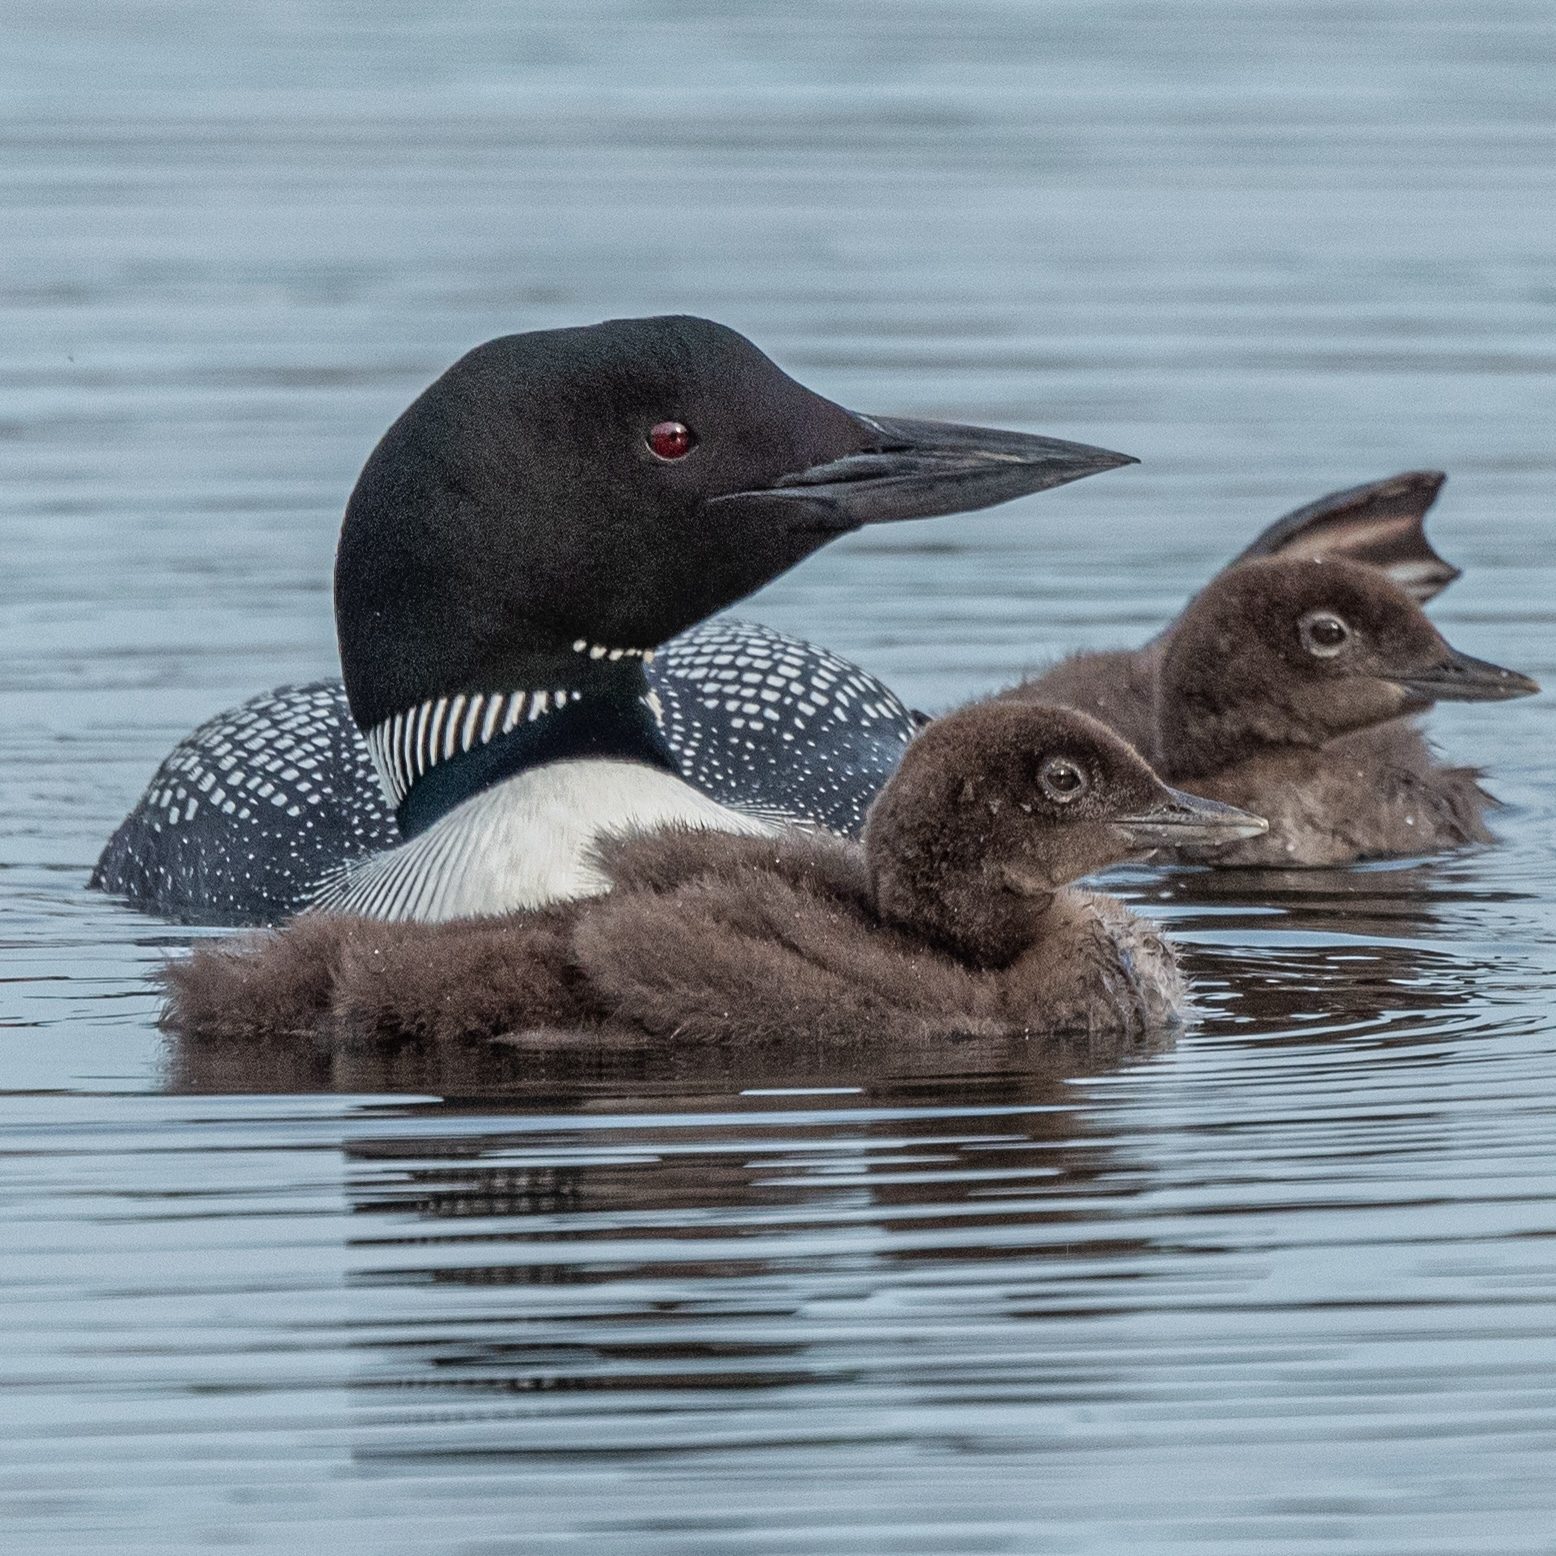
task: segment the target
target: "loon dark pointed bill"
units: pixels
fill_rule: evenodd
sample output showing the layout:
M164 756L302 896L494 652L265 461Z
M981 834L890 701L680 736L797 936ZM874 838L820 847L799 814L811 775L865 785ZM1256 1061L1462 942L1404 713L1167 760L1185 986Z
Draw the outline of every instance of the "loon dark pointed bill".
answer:
M706 669L740 676L712 695L688 694L674 719L652 674L654 651L799 563L835 536L866 525L970 511L1133 462L1107 450L1022 432L858 414L803 387L736 331L693 317L659 317L500 337L463 356L397 419L368 459L347 506L335 568L335 611L345 691L355 731L312 726L305 707L279 753L249 735L174 752L99 860L93 884L155 911L206 922L266 920L315 902L395 917L446 918L532 905L601 888L589 851L600 836L669 823L749 832L790 816L830 823L852 807L746 801L706 775L756 749L752 725L783 726L797 738L766 749L779 767L790 744L811 773L869 802L913 726L886 689L833 657L768 633L752 662L714 638ZM352 733L362 744L393 809L393 823L351 813L322 850L320 820L338 810L327 786ZM304 701L326 715L328 689Z

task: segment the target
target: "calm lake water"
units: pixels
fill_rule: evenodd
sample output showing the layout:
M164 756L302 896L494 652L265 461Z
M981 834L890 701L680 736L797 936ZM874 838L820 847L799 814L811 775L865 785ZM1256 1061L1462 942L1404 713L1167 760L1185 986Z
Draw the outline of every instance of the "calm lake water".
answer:
M338 511L365 451L412 393L471 343L506 330L684 307L744 328L806 382L859 408L1025 425L1134 452L1144 464L988 515L884 531L834 547L744 608L855 656L921 706L947 706L1070 646L1140 641L1268 519L1327 490L1422 464L1452 471L1432 534L1466 573L1436 612L1463 647L1555 681L1556 14L1545 0L944 3L219 4L219 0L59 0L0 20L0 752L0 1545L15 1553L248 1551L678 1556L1210 1551L1432 1556L1556 1552L1556 698L1437 715L1444 747L1493 769L1505 843L1452 861L1280 877L1127 874L1120 884L1173 923L1201 987L1204 1021L1163 1052L986 1047L646 1054L589 1064L316 1069L296 1054L171 1054L155 1032L147 973L189 937L84 892L90 861L168 746L199 719L256 689L333 670L327 575Z

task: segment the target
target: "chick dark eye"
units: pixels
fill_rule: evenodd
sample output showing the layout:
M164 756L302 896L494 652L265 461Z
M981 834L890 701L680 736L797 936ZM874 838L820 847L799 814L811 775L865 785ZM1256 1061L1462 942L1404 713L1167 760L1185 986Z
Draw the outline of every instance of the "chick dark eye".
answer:
M682 459L696 446L696 436L688 426L678 421L663 421L654 425L648 432L646 441L651 452L659 459L670 462Z
M1059 804L1069 803L1082 794L1088 785L1087 776L1076 763L1064 757L1052 757L1043 763L1039 775L1039 782L1048 798Z
M1352 634L1350 627L1341 617L1329 611L1317 610L1304 615L1298 627L1303 645L1311 654L1324 658L1336 656L1350 641Z

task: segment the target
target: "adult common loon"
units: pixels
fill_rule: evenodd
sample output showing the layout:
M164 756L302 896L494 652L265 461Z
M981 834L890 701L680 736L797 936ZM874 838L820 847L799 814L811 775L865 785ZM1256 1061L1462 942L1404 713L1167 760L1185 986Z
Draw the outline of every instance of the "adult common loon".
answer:
M393 425L368 460L347 506L336 563L335 603L346 699L393 817L393 826L327 792L350 748L330 688L308 688L250 719L224 719L170 759L100 859L92 884L159 911L213 923L267 920L311 903L393 918L441 919L526 906L600 889L588 852L600 834L669 823L751 832L765 821L694 785L724 739L825 674L840 710L857 694L875 722L901 730L906 712L831 660L786 656L784 640L766 640L771 655L740 666L741 710L708 727L691 709L678 763L646 672L658 647L793 566L831 539L864 525L978 509L1132 461L1105 450L1017 432L855 414L803 388L737 332L701 319L668 316L503 337L474 349L431 385ZM706 684L738 661L706 639L680 654L707 657Z
M862 846L818 834L757 838L675 828L607 842L600 849L610 895L466 922L395 924L336 914L306 915L280 930L227 945L206 945L166 973L170 996L163 1026L185 1039L234 1039L298 1035L330 1047L580 1033L627 1027L685 1042L734 1042L780 1037L849 1042L884 1028L906 1040L963 1035L1153 1032L1178 1021L1186 998L1172 950L1159 931L1110 898L1071 886L1076 879L1169 842L1225 843L1263 832L1262 819L1167 787L1128 745L1087 714L990 700L937 719L914 743L870 810Z

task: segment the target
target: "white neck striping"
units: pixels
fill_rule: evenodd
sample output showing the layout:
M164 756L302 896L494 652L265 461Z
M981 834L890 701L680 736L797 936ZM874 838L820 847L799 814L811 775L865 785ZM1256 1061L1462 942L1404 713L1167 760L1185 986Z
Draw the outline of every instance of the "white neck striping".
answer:
M435 765L483 745L527 721L531 722L584 697L579 689L561 688L552 690L464 694L432 700L396 714L368 730L364 736L382 786L392 807L400 806L413 784Z
M391 806L398 809L415 782L435 765L482 745L526 722L532 722L585 696L583 689L567 688L463 694L429 700L388 717L363 734L381 784ZM635 647L612 647L581 638L572 643L571 650L587 660L614 663L635 659L645 666L653 661L654 650ZM662 711L651 692L646 700L657 721Z

